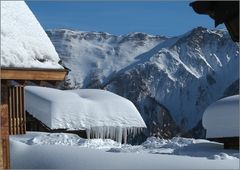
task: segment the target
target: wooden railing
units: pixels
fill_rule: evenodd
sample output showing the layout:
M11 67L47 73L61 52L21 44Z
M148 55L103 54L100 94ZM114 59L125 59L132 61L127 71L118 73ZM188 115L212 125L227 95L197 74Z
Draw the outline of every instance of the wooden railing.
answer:
M26 132L26 116L25 112L24 95L24 86L19 86L12 86L8 87L8 98L9 102L8 106L9 114L9 133L10 135L25 134Z

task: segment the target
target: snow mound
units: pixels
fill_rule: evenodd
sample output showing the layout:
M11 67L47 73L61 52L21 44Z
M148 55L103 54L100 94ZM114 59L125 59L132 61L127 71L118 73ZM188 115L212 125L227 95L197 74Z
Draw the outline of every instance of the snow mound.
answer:
M168 148L173 148L173 149L186 146L190 144L194 143L194 139L189 139L185 138L175 137L170 140L157 138L155 137L152 137L148 138L142 145L145 147L143 148L151 149Z
M114 141L110 139L85 139L81 138L76 135L67 133L55 133L33 132L28 132L24 135L15 135L10 137L11 145L12 143L11 151L16 158L16 155L21 155L20 151L24 153L28 150L32 152L33 151L38 148L42 148L44 150L49 149L48 152L55 153L58 149L63 150L72 150L72 152L67 152L69 155L68 159L72 160L74 158L79 157L76 155L82 155L86 156L86 149L97 150L102 151L106 155L110 154L114 157L115 156L121 155L124 157L131 155L135 157L134 155L140 155L148 157L154 156L158 157L168 156L171 160L176 157L186 159L202 159L212 161L239 161L239 154L238 150L225 150L222 144L202 139L195 139L189 138L175 137L171 139L162 139L154 137L149 137L145 142L140 145L136 145L122 144ZM59 158L53 157L52 156L51 161L54 161ZM33 152L41 156L41 151ZM19 149L21 148L26 148L23 150ZM22 157L17 159L20 161ZM66 157L63 158L66 160Z
M91 148L96 149L109 149L115 147L121 147L121 144L113 140L109 139L82 139L78 144L78 146L83 147Z
M2 1L1 4L1 67L12 67L35 68L47 68L62 69L63 67L58 64L59 58L57 53L53 45L43 29L33 14L24 1Z
M126 142L126 138L129 133L137 134L141 129L139 128L145 128L146 126L140 114L132 102L120 96L104 90L90 89L66 90L66 91L44 87L28 86L25 88L26 110L49 127L49 128L54 129L81 130L87 130L88 138L92 137L99 138L112 138L121 141L123 136L125 142Z
M117 152L121 153L132 152L138 153L142 152L146 152L152 154L159 154L178 155L182 155L194 157L203 157L209 159L219 160L228 159L234 159L239 158L239 153L235 150L229 150L227 151L223 149L223 145L219 143L213 142L207 140L201 139L195 139L189 138L175 137L171 139L162 139L154 137L149 137L147 140L140 145L136 146L128 145L123 145L120 147L116 148L112 148L107 152Z
M48 134L44 134L34 137L26 142L28 143L26 144L31 144L48 145L64 145L73 146L78 144L81 139L78 135L73 134L57 133L50 133Z
M105 149L99 149L89 148L89 145L84 147L54 144L49 145L43 144L27 144L28 140L48 133L34 132L28 132L24 135L10 135L10 144L11 168L16 169L84 169L88 170L97 169L140 169L144 170L151 169L239 169L238 150L225 150L216 143L215 144L208 141L202 141L198 143L190 144L195 145L202 144L202 147L196 146L192 148L187 152L180 152L177 154L160 154L162 153L154 154L141 149L141 145L135 146L127 145L122 145L121 147L129 148L129 151L134 150L134 148L139 148L138 152L124 152L118 153L110 152ZM63 136L56 136L57 141L61 137L65 138L67 136ZM99 142L108 145L108 143L98 140ZM201 153L205 153L205 155L201 155ZM92 141L90 138L89 142ZM95 142L98 143L96 139ZM207 158L211 157L211 159Z
M206 129L207 131L206 136L207 138L224 137L235 137L239 136L239 95L234 95L236 96L227 97L217 101L209 106L204 113L202 121L203 125Z
M121 144L113 140L109 139L84 139L78 136L78 135L67 133L43 133L36 136L34 136L30 139L25 142L26 144L31 145L56 145L73 146L84 147L98 149L109 149L113 147L119 147L122 145ZM30 134L33 133L32 131Z

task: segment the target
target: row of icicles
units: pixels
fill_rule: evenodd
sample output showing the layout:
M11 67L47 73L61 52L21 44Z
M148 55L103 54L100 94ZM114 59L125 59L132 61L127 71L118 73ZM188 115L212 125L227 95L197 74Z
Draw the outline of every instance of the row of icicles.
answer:
M126 144L127 143L127 139L128 135L132 134L133 136L133 137L142 132L143 128L137 127L109 127L103 126L105 127L93 127L86 129L87 137L88 139L95 138L108 139L112 139L118 142L118 143L122 143Z

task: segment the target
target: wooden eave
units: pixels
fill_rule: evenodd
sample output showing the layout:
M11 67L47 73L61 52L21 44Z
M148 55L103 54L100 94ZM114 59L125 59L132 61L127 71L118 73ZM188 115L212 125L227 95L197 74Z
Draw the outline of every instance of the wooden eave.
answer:
M20 68L1 68L0 74L0 78L3 80L28 80L47 81L59 81L64 80L64 79L68 72L66 69L46 69Z

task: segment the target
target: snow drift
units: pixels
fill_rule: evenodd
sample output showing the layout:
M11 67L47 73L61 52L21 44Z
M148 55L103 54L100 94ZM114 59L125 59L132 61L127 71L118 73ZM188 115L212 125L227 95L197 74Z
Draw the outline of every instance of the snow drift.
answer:
M11 167L14 169L94 169L146 169L239 169L239 155L238 150L224 150L223 145L218 143L200 139L174 138L170 140L161 139L152 137L147 139L142 145L133 146L131 145L121 145L109 139L91 139L89 140L80 138L76 135L71 134L55 133L53 134L37 132L27 132L27 135L15 135L10 137L11 151Z
M57 53L53 45L43 29L33 14L24 1L2 1L1 4L1 67L13 67L36 68L62 68L62 66L58 64L59 58Z
M110 137L115 139L118 141L122 141L122 135L124 138L125 143L128 132L135 134L142 128L146 127L146 126L140 114L132 102L124 98L110 92L104 90L90 89L66 90L61 90L43 87L29 86L25 87L26 110L49 127L52 129L87 130L88 138L92 137L101 138L106 138Z
M202 122L207 131L206 133L206 137L209 138L230 137L238 137L239 135L239 95L234 95L236 96L227 97L217 101L212 104L208 107L204 113Z

